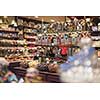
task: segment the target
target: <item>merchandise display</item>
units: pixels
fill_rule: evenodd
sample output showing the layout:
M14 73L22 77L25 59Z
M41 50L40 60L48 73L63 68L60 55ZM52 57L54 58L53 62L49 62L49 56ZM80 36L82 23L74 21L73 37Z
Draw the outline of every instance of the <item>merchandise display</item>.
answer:
M61 16L63 17L55 16L46 16L46 21L43 16L36 18L33 16L0 16L0 82L3 83L14 83L12 82L19 83L42 83L46 82L47 83L51 82L49 83L55 82L53 83L70 82L100 82L99 76L100 68L99 70L100 64L100 60L99 62L100 56L100 18L95 16ZM58 17L59 21L55 18ZM96 17L98 20L95 21Z

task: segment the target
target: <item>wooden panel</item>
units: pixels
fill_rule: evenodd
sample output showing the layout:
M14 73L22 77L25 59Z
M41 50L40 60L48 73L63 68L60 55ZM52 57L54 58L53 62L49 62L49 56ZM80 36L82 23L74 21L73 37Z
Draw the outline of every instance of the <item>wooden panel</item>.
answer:
M49 75L48 76L48 81L51 82L57 82L55 83L60 82L59 76Z
M43 21L47 22L51 22L51 20L53 20L57 22L57 21L62 22L66 21L65 20L65 16L38 16L38 18L35 18L35 16L26 16L26 17L34 19L41 20L41 22L43 18Z
M40 71L40 75L44 80L45 81L49 83L60 83L61 81L60 82L60 77L58 73L56 73L44 72Z

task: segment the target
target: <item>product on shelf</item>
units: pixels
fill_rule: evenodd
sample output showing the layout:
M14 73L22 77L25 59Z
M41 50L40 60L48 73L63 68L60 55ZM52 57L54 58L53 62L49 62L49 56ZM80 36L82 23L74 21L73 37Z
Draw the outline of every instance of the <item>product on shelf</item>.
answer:
M100 41L93 41L93 47L100 47Z
M35 60L31 61L28 63L29 67L37 68L37 66L40 62L38 60Z

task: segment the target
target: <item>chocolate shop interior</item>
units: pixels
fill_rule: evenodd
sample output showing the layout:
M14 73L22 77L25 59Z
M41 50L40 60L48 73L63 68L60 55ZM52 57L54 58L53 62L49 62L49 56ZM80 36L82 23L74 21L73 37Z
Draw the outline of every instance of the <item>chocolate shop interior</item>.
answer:
M0 16L0 82L3 83L55 83L84 82L100 82L100 17L98 16Z

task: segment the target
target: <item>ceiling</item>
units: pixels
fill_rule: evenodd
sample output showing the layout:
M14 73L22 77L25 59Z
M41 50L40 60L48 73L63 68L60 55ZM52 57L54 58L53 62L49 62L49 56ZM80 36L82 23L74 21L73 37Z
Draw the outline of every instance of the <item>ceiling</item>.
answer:
M94 18L95 19L96 17L96 21L98 21L98 17L100 22L100 18L97 16L21 16L25 18L33 19L45 22L65 22L66 18L74 19L73 18L75 17L79 19L90 18Z

